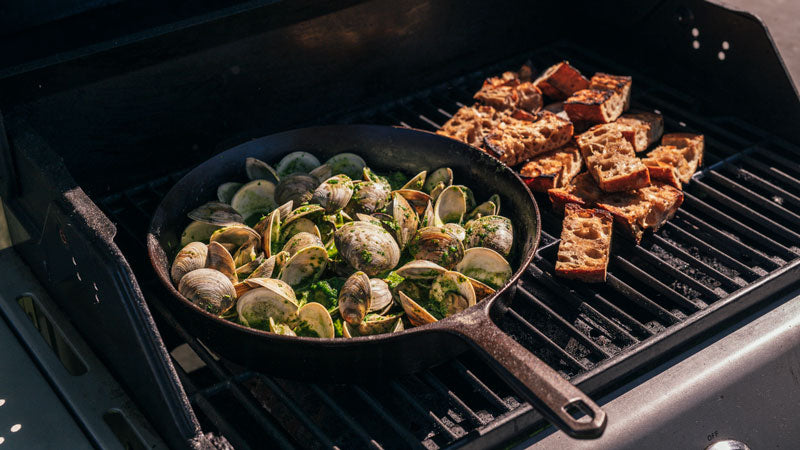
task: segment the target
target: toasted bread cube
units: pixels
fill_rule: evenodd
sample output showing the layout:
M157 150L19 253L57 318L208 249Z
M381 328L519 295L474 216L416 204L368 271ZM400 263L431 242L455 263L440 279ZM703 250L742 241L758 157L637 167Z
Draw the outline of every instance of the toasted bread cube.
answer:
M483 147L483 137L499 123L498 112L493 108L489 106L464 106L457 111L436 133L458 140L477 147Z
M608 90L616 92L622 97L624 103L623 108L624 112L628 110L630 106L630 102L632 82L632 78L629 76L619 76L602 73L597 73L591 78L590 85L590 89L604 90Z
M691 171L693 173L702 165L704 149L704 136L701 134L685 133L672 133L666 134L662 138L662 145L674 146L680 149L686 149L685 156Z
M520 82L515 72L507 72L501 77L492 77L485 80L483 86L474 96L475 100L499 110L508 110L521 109L530 112L535 112L541 109L543 104L541 91L529 81L524 82Z
M534 191L545 192L549 189L566 186L582 170L582 157L578 148L574 145L568 144L562 148L536 156L522 166L519 171L528 186Z
M615 192L631 190L650 185L650 179L648 169L635 154L632 145L625 139L620 131L612 124L596 126L582 134L576 139L589 172L602 190L609 192Z
M614 121L622 114L624 105L623 99L619 93L609 90L584 89L576 92L564 102L564 108L571 120L578 121L587 121L593 123L608 123Z
M560 277L580 280L586 282L602 282L606 280L613 227L613 219L608 212L597 209L584 209L574 203L565 206L565 212L555 269L555 273Z
M564 206L570 203L574 203L586 207L594 205L605 193L599 188L591 175L587 172L583 172L574 177L571 183L561 188L553 188L548 190L548 196L552 204L555 211L563 212Z
M653 183L652 185L639 189L638 194L641 198L650 203L650 209L645 217L642 218L642 226L656 231L674 216L684 199L684 195L680 190L662 183Z
M641 160L648 168L650 174L651 180L656 180L664 182L681 190L683 184L689 182L693 173L685 156L687 149L679 149L673 146L660 146L647 154L647 157Z
M535 115L518 110L511 115L504 116L501 123L490 133L484 139L484 146L488 153L496 157L508 165L515 165L536 155L561 147L571 139L573 131L572 123L549 112L541 112Z
M619 125L620 130L625 138L632 144L636 152L640 152L645 150L659 139L663 133L663 117L658 114L646 112L628 113L622 115L615 123Z
M554 100L562 100L567 98L575 92L589 87L589 80L582 76L578 70L573 67L565 60L550 67L539 77L533 83L546 95Z

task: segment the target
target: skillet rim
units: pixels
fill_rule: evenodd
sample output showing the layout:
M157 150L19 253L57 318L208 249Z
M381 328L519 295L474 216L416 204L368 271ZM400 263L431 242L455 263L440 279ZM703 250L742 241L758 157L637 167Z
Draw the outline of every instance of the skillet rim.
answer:
M386 342L392 340L401 340L418 333L452 332L460 328L459 321L482 309L487 320L491 320L489 312L495 302L517 286L519 279L535 257L541 237L541 217L538 205L529 188L511 168L487 153L469 144L425 130L394 126L350 124L348 125L326 125L297 128L259 137L254 140L280 135L329 129L340 130L352 129L387 130L394 132L418 134L422 133L433 139L446 140L464 152L475 154L479 164L485 165L480 170L508 173L514 178L522 193L527 194L530 206L533 210L536 224L531 248L522 257L519 266L506 284L489 297L458 313L436 322L391 333L349 338L322 338L280 335L244 326L222 318L208 312L191 302L178 292L168 275L168 267L159 267L157 252L164 253L164 260L168 262L167 253L158 239L162 232L157 233L158 226L163 224L164 200L168 198L173 191L186 180L196 176L195 172L208 160L203 161L193 168L174 184L159 203L151 219L146 239L148 258L162 286L166 286L171 295L200 316L228 327L233 331L242 332L276 342L295 343L320 347L341 347L363 343ZM217 153L212 158L234 150L253 141L248 140ZM496 167L484 167L491 164Z

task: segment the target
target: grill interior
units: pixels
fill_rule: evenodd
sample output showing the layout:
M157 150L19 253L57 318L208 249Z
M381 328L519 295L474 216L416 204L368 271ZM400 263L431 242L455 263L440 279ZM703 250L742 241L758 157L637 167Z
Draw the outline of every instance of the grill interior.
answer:
M685 201L674 219L636 246L620 232L615 235L607 283L596 285L567 282L552 275L562 219L551 212L546 196L536 194L542 213L542 243L511 307L498 325L563 375L595 395L610 390L696 335L790 283L800 260L800 180L800 149L732 117L699 117L697 100L645 77L633 70L564 42L461 77L376 108L343 117L321 117L310 123L370 123L410 127L434 131L461 106L473 103L472 96L486 76L516 68L529 58L538 70L566 58L584 73L603 71L634 76L633 107L663 113L667 132L688 131L703 133L706 138L705 167L684 190ZM99 204L120 230L115 238L130 262L156 315L169 350L186 344L205 365L193 371L176 364L176 368L204 430L223 434L236 448L259 448L267 442L278 447L309 447L436 448L476 444L483 446L507 442L522 427L534 432L540 417L471 352L426 372L362 385L334 385L287 381L247 370L212 355L177 323L163 305L155 278L147 264L144 241L149 219L161 198L183 172L105 196Z

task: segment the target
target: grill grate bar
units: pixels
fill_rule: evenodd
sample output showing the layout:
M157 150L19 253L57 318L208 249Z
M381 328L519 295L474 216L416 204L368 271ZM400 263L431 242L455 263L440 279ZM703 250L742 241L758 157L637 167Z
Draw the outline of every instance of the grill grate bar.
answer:
M213 405L203 395L196 395L190 401L199 408L215 425L223 436L237 449L248 449L252 448L236 429L224 417L217 408ZM282 433L279 433L274 436L269 436L275 439L278 447L286 449L296 448L286 440Z
M642 270L636 265L632 264L623 258L614 261L623 266L622 268L627 271L638 280L648 286L657 287L660 294L662 294L676 305L689 311L694 312L702 309L699 305L676 291L659 280L646 271Z
M774 214L778 215L791 222L797 227L800 222L800 215L797 214L785 208L771 199L759 194L744 186L739 184L718 172L709 172L708 177L715 182L724 187L735 191L740 195L744 197L748 200L762 206Z
M578 360L560 346L554 342L546 335L534 326L526 319L513 309L508 309L505 315L514 319L527 330L547 345L549 350L558 355L566 362L574 367L574 368L582 370L588 370L587 366Z
M770 191L791 203L797 207L800 207L800 198L795 194L791 193L776 185L766 180L760 176L742 167L738 167L728 163L722 166L724 170L733 176L741 176L749 183L756 185L761 188ZM711 172L711 174L718 174L718 172Z
M383 447L380 444L370 437L367 431L348 413L342 408L322 389L316 384L309 384L310 387L325 404L331 409L336 412L338 418L341 418L355 433L365 444L371 448L382 450Z
M455 369L458 372L467 379L467 380L483 397L497 408L502 410L509 411L514 410L496 394L468 368L464 366L462 362L456 359L450 363Z
M657 234L653 234L653 239L657 241L662 246L667 248L673 252L676 253L692 264L701 268L707 273L713 275L714 279L721 280L727 286L729 290L735 290L747 284L742 280L735 280L722 273L689 253L682 248L674 244L670 241Z
M760 213L753 208L749 208L736 200L705 183L701 178L694 183L694 187L704 192L709 198L713 198L719 202L737 211L746 211L747 215L752 216L768 228L793 242L800 242L800 235ZM789 250L784 247L785 250Z
M792 259L794 255L790 250L774 240L757 231L718 209L713 207L704 201L693 195L684 191L685 204L692 207L692 210L697 210L710 217L711 217L737 231L739 235L748 237L753 240L777 253L786 260L786 258Z
M729 267L733 268L742 274L748 274L751 280L757 278L761 275L750 267L745 265L740 261L721 251L707 242L697 237L671 222L667 222L665 226L669 231L669 233L674 233L680 235L679 239L687 241L698 248L709 254L714 258L722 261Z
M625 283L611 273L608 273L606 282L608 285L663 321L672 324L680 322L678 318L670 312L651 300L629 285ZM625 263L630 264L626 260Z
M550 319L560 323L563 327L569 331L572 336L583 345L588 348L598 356L603 357L610 357L611 354L599 346L585 335L575 328L572 324L567 321L528 291L520 286L517 290L521 295L537 308L544 310Z
M796 176L792 177L796 180L800 174L800 170L796 161L792 161L788 159L780 154L774 151L767 149L761 149L762 151L758 153L759 156L763 156L772 161L786 170L795 172Z
M391 381L390 385L392 389L405 399L414 410L421 416L426 416L430 418L435 427L446 433L451 441L461 437L448 427L431 411L425 409L414 397L409 394L405 388L396 381Z
M708 298L715 300L727 294L723 290L721 296L719 292L712 289L669 264L666 260L639 246L635 246L633 251L643 259L652 264L660 270L688 285L694 289L703 293ZM635 267L639 272L645 273L632 264L629 267ZM663 288L667 286L662 284Z
M749 156L742 157L741 161L752 167L754 167L767 174L773 177L779 181L791 187L796 190L800 191L800 181L784 172L778 168L756 160Z
M368 406L385 420L390 426L406 443L410 447L416 448L421 446L419 440L412 434L392 416L388 414L387 409L378 404L376 400L362 388L356 385L352 386L352 387L356 393Z
M485 424L485 421L480 418L464 401L453 392L441 383L437 377L430 372L427 371L422 374L423 379L438 392L442 395L448 397L452 404L456 405L460 410L466 414L473 426L481 426Z

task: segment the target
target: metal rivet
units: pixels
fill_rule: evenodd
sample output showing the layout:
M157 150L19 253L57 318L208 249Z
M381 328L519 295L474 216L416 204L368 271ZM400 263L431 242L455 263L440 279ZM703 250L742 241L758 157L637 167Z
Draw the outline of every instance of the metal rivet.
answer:
M694 40L692 44L692 45L694 49L699 49L700 45L699 41L695 40Z
M728 41L723 41L722 43L722 47L724 50L728 50L730 47L730 45Z
M0 399L0 406L3 406L5 404L6 400L4 399Z
M22 427L22 425L20 424L14 424L10 429L11 432L14 433L18 432Z
M692 28L691 33L693 37L698 37L700 33L699 34L699 29L695 28Z
M720 51L718 54L718 59L722 61L723 60L725 60L726 56L725 52L724 51Z
M2 445L4 443L5 439L4 437L0 436L0 445Z

